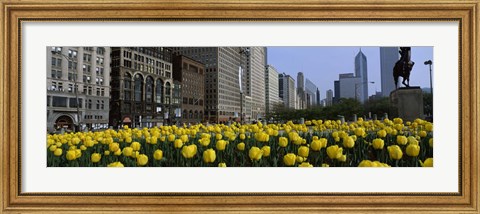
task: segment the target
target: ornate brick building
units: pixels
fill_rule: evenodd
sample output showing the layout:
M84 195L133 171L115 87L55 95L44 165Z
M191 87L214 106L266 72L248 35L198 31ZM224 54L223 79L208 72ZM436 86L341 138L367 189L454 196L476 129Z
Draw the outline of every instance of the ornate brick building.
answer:
M174 87L172 77L172 52L170 48L156 47L111 47L111 80L110 84L111 88L110 113L110 125L117 127L123 125L128 125L132 127L150 127L170 123L172 112L171 104L172 100L172 92Z

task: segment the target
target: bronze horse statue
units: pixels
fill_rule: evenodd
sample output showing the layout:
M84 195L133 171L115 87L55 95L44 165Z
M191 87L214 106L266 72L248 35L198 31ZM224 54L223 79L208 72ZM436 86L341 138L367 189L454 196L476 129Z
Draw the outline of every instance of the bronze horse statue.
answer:
M411 48L409 47L401 47L400 50L401 58L396 62L394 67L393 70L393 74L396 90L398 87L398 78L401 76L403 79L402 84L406 86L406 87L410 87L409 84L409 77L412 69L415 63L414 62L410 60L410 54Z

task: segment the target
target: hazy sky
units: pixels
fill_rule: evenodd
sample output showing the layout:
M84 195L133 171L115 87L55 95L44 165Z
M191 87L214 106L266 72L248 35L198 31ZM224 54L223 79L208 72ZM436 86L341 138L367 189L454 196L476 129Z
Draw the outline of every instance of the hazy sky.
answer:
M295 85L297 81L297 73L301 71L309 79L319 88L322 100L326 97L326 91L331 88L334 92L334 80L338 80L339 73L355 73L354 63L355 57L361 49L367 59L368 81L375 84L369 84L369 95L375 94L375 91L381 91L380 60L379 47L268 47L268 63L277 69L278 73L285 73L291 75L295 80ZM430 87L430 77L428 65L424 65L425 60L433 60L432 71L432 77L434 73L433 47L412 47L411 58L415 63L410 76L410 86Z

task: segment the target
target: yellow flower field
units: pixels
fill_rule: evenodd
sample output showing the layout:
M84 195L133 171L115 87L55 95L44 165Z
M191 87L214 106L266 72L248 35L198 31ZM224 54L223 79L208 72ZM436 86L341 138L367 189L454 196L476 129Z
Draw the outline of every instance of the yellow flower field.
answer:
M260 123L245 125L235 123L229 126L223 125L196 125L189 127L165 126L141 129L125 127L119 131L109 130L98 132L84 132L47 135L47 167L54 167L433 167L433 124L420 119L410 122L404 122L400 117L392 120L365 121L361 119L354 123L342 123L338 121L325 121L317 120L307 121L303 124L295 124L290 121L284 124L272 124L264 125Z

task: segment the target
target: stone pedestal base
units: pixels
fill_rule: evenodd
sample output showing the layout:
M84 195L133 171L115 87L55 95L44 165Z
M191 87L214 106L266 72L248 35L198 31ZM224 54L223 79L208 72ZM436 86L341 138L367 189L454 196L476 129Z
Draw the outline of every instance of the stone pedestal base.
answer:
M423 93L420 87L410 87L408 88L400 88L391 92L390 97L391 104L395 107L399 117L406 121L413 121L418 118L424 119L424 110L423 97Z

